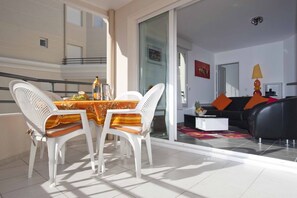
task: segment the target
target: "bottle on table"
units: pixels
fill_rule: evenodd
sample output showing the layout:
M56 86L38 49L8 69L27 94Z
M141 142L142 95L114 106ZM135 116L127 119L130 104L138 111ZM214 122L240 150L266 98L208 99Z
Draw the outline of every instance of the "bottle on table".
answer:
M92 92L93 100L101 100L101 84L99 79L97 75L96 78L93 83L92 88Z

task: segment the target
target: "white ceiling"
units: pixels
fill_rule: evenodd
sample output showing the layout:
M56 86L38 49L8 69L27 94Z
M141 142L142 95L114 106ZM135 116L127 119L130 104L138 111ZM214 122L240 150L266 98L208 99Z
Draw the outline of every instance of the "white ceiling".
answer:
M297 27L296 20L297 0L201 0L201 1L179 10L177 19L178 35L187 40L194 43L198 46L212 52L218 52L242 48L283 40L291 36L296 33ZM250 19L256 16L263 16L264 21L256 27L250 23Z
M85 0L85 1L90 3L91 4L95 5L105 10L113 9L114 10L118 9L123 6L131 2L133 0Z
M274 42L283 40L297 33L297 0L202 0L178 10L177 15L177 31L179 36L195 44L200 47L212 52L218 52L242 48ZM135 0L84 0L105 10L111 9L115 10ZM250 23L250 19L256 16L262 16L265 20L256 27Z

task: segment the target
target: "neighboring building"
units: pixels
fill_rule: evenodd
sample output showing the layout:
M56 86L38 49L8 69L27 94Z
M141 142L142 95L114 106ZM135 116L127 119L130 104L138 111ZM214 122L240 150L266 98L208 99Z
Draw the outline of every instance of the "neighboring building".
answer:
M6 28L1 28L0 35L0 57L4 57L49 63L58 64L62 63L63 58L73 58L106 57L106 24L102 18L91 14L65 5L62 1L54 0L41 0L37 1L27 0L12 0L8 1L0 1L1 10L0 15L0 26Z

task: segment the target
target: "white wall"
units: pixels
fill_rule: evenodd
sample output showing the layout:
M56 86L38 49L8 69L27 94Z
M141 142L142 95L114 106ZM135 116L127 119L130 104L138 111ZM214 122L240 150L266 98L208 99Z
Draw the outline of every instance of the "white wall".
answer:
M137 39L138 35L138 31L137 20L150 14L155 11L159 10L166 6L178 1L179 0L142 0L140 1L133 1L129 4L120 8L121 9L116 10L115 16L116 26L115 30L116 40L116 81L117 93L121 93L128 90L134 90L138 89L138 71L138 41Z
M296 47L297 49L297 40L296 35L295 35L284 41L284 84L293 82L297 82L297 57L296 59L297 53ZM285 86L284 90L285 94L285 96L296 96L297 94L297 85L292 85L294 86Z
M241 96L252 95L254 90L252 75L253 65L260 64L263 76L260 80L262 84L267 83L283 82L284 78L284 73L283 66L284 68L283 42L276 42L272 43L235 50L218 53L215 54L215 64L225 64L230 63L239 62L239 77L240 81L239 88L240 89L239 94ZM261 90L263 94L264 92L263 86Z
M194 113L194 105L197 100L201 103L208 103L212 101L213 101L214 97L214 61L214 54L195 45L192 45L192 50L188 52L188 65L187 69L188 89L188 107L183 108L183 110L178 110L177 122L183 122L184 120L183 115L186 113ZM210 79L203 78L195 76L195 70L194 64L195 60L197 60L210 64Z
M223 66L226 68L226 96L230 97L239 96L239 68L237 63L233 64L231 64Z
M0 35L0 56L14 58L37 61L52 63L60 63L64 57L63 50L64 52L63 41L63 4L61 1L35 0L15 0L3 1L0 1L0 24L1 28ZM40 37L48 39L48 48L42 47L39 44Z

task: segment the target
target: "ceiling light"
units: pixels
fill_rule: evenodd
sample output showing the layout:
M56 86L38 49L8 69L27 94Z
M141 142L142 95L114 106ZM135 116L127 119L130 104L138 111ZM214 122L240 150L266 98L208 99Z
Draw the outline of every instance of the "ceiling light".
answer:
M256 16L258 17L254 17L250 20L252 24L256 26L257 25L259 24L257 23L262 23L263 21L263 17L261 16Z

